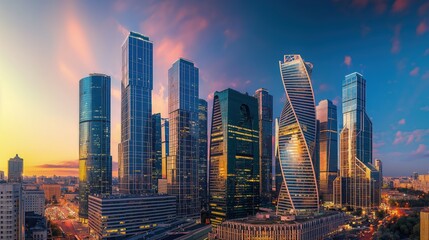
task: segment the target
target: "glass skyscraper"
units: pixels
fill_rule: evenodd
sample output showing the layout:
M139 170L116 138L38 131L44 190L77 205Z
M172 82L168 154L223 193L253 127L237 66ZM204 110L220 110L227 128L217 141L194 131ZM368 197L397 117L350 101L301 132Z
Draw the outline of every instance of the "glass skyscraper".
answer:
M261 88L261 89L256 90L254 97L256 97L258 101L258 110L259 132L259 146L260 186L260 196L261 206L271 206L272 196L272 165L273 161L272 156L272 135L273 127L272 129L273 119L273 98L266 89Z
M83 220L88 218L88 195L93 194L111 194L112 188L112 160L110 150L110 123L111 107L110 103L111 97L111 77L103 74L90 74L89 76L81 79L79 83L79 97L80 101L79 108L79 217Z
M208 125L207 118L207 102L203 99L199 99L198 113L199 129L199 162L198 166L199 184L199 192L201 207L207 210L208 197L207 192L207 164L208 160L207 155L207 123Z
M209 172L209 204L211 216L211 222L214 227L226 220L250 216L255 214L259 206L259 141L258 106L257 99L246 94L243 94L231 89L227 89L220 92L215 92L214 97L211 130Z
M162 179L162 138L161 134L162 129L161 124L161 113L157 113L152 115L152 151L153 155L152 160L152 188L154 193L158 192L158 179Z
M8 162L8 182L15 182L19 183L22 182L23 178L23 159L18 156L18 154L15 154L17 155L13 158L10 158Z
M168 72L168 85L169 99L168 103L169 119L169 146L170 150L167 159L167 188L168 194L173 195L177 197L177 203L178 217L182 217L195 218L199 217L201 207L199 195L199 180L198 176L199 152L199 140L200 138L198 112L199 100L199 69L195 67L193 62L181 58L172 65Z
M338 169L338 143L337 120L337 107L329 100L321 100L316 108L316 115L319 122L319 165L319 186L320 198L325 202L333 202L333 182L337 175Z
M130 32L122 47L122 71L121 94L121 141L119 145L119 151L118 155L119 159L118 173L119 177L119 188L121 193L128 193L135 194L151 192L152 188L151 184L152 178L152 131L151 127L152 119L152 99L153 77L153 44L148 37L134 32Z
M162 179L166 179L167 177L167 159L169 155L169 122L168 118L161 118L161 132L162 160Z
M346 207L366 209L379 206L380 202L380 176L378 171L372 164L372 123L366 112L366 81L361 74L356 72L345 76L342 85L342 99L343 121L343 127L340 134L340 176L335 179L334 184L334 203Z
M291 214L300 215L304 215L319 211L319 199L317 185L316 174L314 169L313 162L316 141L316 121L314 96L310 76L313 66L310 62L304 62L300 55L284 55L284 63L280 62L280 72L286 95L286 101L280 117L278 146L280 166L283 174L283 179L279 196L277 208L278 215L287 215Z

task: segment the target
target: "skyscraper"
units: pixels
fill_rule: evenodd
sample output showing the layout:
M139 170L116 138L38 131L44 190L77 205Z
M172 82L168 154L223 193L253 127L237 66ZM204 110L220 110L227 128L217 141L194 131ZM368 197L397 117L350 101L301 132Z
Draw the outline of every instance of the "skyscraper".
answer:
M167 177L167 159L169 155L169 122L168 118L161 118L161 135L162 155L162 179L166 179Z
M162 179L162 138L161 133L162 129L161 124L161 113L157 113L152 115L152 152L153 156L152 157L152 188L154 192L158 192L158 179Z
M280 117L278 147L280 165L283 177L277 208L278 215L286 215L290 214L301 215L319 211L319 199L315 171L313 165L313 159L316 141L316 127L315 104L313 91L310 76L313 66L310 62L304 62L300 55L284 55L284 63L280 62L280 71L283 84L285 89L286 99L285 104Z
M25 232L24 203L22 193L22 184L18 183L7 183L4 181L0 181L0 203L1 208L0 215L0 235L1 239L20 240L25 238Z
M199 131L199 162L198 166L199 184L199 192L201 207L207 209L208 198L207 191L207 161L208 163L207 154L207 102L203 99L199 99L198 111Z
M272 192L272 176L273 178L272 169L272 135L273 127L272 129L273 119L273 98L266 89L261 88L256 91L254 97L256 97L258 101L258 111L259 133L259 158L260 174L259 172L260 180L260 196L261 206L270 206L272 198L271 196Z
M376 207L380 204L380 176L378 171L372 164L372 123L366 112L366 81L361 74L356 72L345 76L342 86L342 91L343 127L340 134L340 175L334 180L334 203L346 207L366 209Z
M256 214L259 204L259 143L258 106L257 99L246 94L243 94L231 89L226 90L214 93L212 120L211 126L209 187L210 192L209 203L211 215L211 223L215 226L226 220L231 219L245 217Z
M178 217L185 217L196 218L200 215L199 182L198 174L199 152L199 124L198 116L199 94L199 69L195 67L193 62L180 58L173 65L168 71L169 107L169 156L167 159L167 186L168 194L173 195L177 197L177 203Z
M17 155L13 158L10 158L8 162L8 182L22 182L23 178L23 159L18 156L18 154L15 154Z
M319 190L321 199L326 202L333 202L333 182L337 175L338 169L338 144L337 121L337 107L329 100L321 100L316 108L316 115L319 122Z
M130 32L122 47L122 71L121 94L121 142L119 145L119 162L118 171L120 192L134 194L151 192L152 168L151 160L152 154L152 130L151 132L153 73L153 44L148 37L134 32Z
M111 81L110 76L102 74L90 74L89 76L81 79L79 83L79 178L79 216L82 220L88 218L88 194L110 194L112 190L112 160L110 152L110 105Z

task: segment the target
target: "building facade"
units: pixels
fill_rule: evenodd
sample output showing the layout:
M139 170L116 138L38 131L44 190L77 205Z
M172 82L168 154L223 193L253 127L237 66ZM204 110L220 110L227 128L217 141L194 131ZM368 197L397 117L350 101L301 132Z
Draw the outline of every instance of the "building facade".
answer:
M157 193L158 191L158 179L162 179L162 139L161 134L162 136L161 117L161 113L157 113L152 115L152 154L153 152L152 161L152 186L153 192Z
M3 181L0 184L0 239L17 240L25 239L24 204L22 196L22 187L20 183L7 183Z
M319 170L319 191L321 200L325 202L333 202L333 182L337 176L338 168L338 143L337 120L337 107L329 100L321 100L316 108L316 116L319 123L319 130L318 128L319 136L319 158L318 156L319 164L318 163Z
M231 89L227 89L221 92L215 92L214 97L211 130L209 170L209 204L211 215L211 222L214 227L224 221L230 219L246 217L255 214L259 206L259 142L258 105L257 99L251 96L236 91Z
M44 192L45 196L45 200L49 202L53 202L58 201L61 197L61 185L57 184L43 184L42 183L41 188Z
M89 198L89 216L88 223L92 239L127 239L133 236L146 233L161 224L166 224L176 219L176 197L167 195L121 195L101 196L91 195Z
M152 100L153 78L153 44L148 37L134 32L130 32L122 47L122 70L121 93L121 141L119 145L118 164L119 189L121 193L138 194L143 193L152 192L152 160L152 131L151 127L152 119Z
M420 211L420 240L429 240L429 208L428 210L427 208Z
M161 136L162 156L162 179L167 179L167 159L169 155L169 122L168 118L162 118L161 121Z
M42 190L23 190L24 211L25 213L28 212L33 212L38 215L43 216L44 216L45 212L45 198L44 191Z
M111 77L103 74L90 74L89 76L81 79L79 83L79 218L83 219L87 219L88 215L88 194L110 194L112 190L112 158L110 152L110 115L111 107L110 109Z
M343 207L359 208L366 209L379 206L381 200L380 189L380 175L376 168L372 165L372 123L366 112L366 81L361 74L357 73L346 75L342 85L343 93L342 97L343 119L343 127L340 134L340 175L334 180L334 203Z
M284 55L284 62L280 62L280 72L286 95L286 101L280 116L279 125L278 147L280 166L283 176L281 188L277 205L277 213L280 215L290 215L288 214L301 215L310 214L319 211L319 200L317 183L313 160L316 143L316 120L314 96L310 77L313 66L311 63L304 62L300 55Z
M273 98L266 89L261 88L255 91L254 97L256 97L258 101L258 110L259 132L259 146L260 186L260 196L261 206L271 206L272 196L272 180L273 176L272 167L273 160L272 156L273 118Z
M8 182L12 182L11 183L15 182L19 183L22 182L23 176L23 159L18 156L18 154L15 154L17 155L13 158L10 158L8 162Z
M172 195L177 197L177 208L179 217L185 217L196 218L199 216L201 207L199 195L199 180L198 176L199 150L199 124L198 116L199 94L199 69L195 67L193 62L181 58L175 62L168 72L168 85L169 99L168 103L169 119L169 155L167 159L167 182L168 194Z
M207 115L207 102L203 99L199 99L198 111L199 133L199 162L198 166L199 186L199 195L201 204L201 208L207 209L208 199L208 195L207 191L208 187L207 185L208 179L207 170L208 164L208 153L207 149L208 145L207 141L208 137L207 126L208 128Z

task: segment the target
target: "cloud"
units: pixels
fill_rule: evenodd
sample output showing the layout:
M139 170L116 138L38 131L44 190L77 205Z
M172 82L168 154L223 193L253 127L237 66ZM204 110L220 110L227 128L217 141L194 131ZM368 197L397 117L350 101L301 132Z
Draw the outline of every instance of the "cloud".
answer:
M395 135L395 140L394 138L393 144L396 145L402 143L410 144L414 142L419 142L428 135L429 135L429 129L418 129L408 132L397 131Z
M115 21L117 31L121 33L124 38L126 38L128 35L130 31L124 26L117 21Z
M385 145L385 142L381 141L382 142L375 142L373 143L373 147L374 149L379 148Z
M44 164L35 166L35 167L40 168L46 168L44 169L53 168L73 168L78 169L79 167L79 165L78 160L66 160L68 161L63 161L56 164Z
M425 154L427 151L427 149L425 145L423 144L419 144L418 148L413 152L413 154L418 155Z
M400 125L404 125L406 122L406 120L404 118L398 121L399 126Z
M363 8L367 6L369 1L370 0L353 0L352 3L352 5L359 8Z
M392 12L399 13L397 12L401 12L405 10L406 10L409 4L409 0L395 0L395 1L392 7Z
M421 35L427 32L428 30L428 26L424 20L420 22L416 29L416 33L419 35Z
M334 105L339 106L340 98L340 96L336 96L332 101Z
M419 109L422 111L429 111L429 104L428 106L424 106Z
M419 73L420 68L419 67L415 67L412 71L410 71L409 75L411 76L415 76L414 77L418 75Z
M154 113L157 112L161 113L162 118L163 117L167 117L168 115L168 104L164 104L167 103L168 103L168 96L165 92L166 87L162 84L160 84L160 86L158 89L158 91L153 91L152 94L152 101L153 105Z
M419 7L418 12L419 15L422 16L426 14L427 11L428 13L429 7L429 2L427 2L423 4Z
M429 79L429 71L427 71L422 75L422 79L424 80Z
M348 66L349 68L352 62L352 60L351 56L345 56L344 59L344 64Z
M394 53L398 53L400 50L400 41L399 37L401 29L401 25L399 24L395 26L394 31L394 37L392 39L392 43L391 52Z

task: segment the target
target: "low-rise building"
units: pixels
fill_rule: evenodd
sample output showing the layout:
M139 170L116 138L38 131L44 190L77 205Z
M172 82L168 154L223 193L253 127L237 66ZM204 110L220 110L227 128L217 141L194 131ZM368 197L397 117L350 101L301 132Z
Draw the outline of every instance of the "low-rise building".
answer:
M57 184L43 184L42 186L41 184L41 189L43 189L45 194L45 199L48 201L57 201L60 199L61 195L61 185Z
M24 208L24 212L34 212L34 213L39 215L44 216L45 202L45 195L43 190L23 190Z

